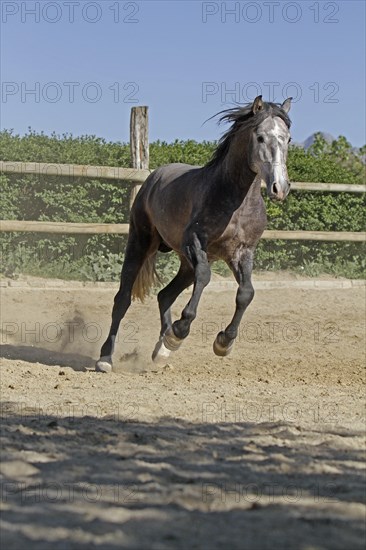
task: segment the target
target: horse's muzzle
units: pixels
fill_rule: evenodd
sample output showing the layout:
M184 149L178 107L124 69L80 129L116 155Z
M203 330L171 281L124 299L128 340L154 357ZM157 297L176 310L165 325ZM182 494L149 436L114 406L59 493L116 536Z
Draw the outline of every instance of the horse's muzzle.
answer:
M271 200L276 201L281 201L285 200L290 190L290 182L285 182L284 184L280 184L274 181L268 190L268 195Z

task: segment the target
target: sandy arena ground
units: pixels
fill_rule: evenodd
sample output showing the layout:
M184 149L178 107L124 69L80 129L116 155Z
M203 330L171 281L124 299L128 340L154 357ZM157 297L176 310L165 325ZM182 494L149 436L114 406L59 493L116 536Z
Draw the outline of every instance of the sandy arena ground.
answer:
M93 365L108 329L114 288L54 289L21 286L2 288L2 463L1 467L2 549L72 550L129 548L136 550L204 549L309 550L364 549L365 537L365 291L362 287L346 289L286 289L258 290L242 324L242 330L231 357L217 358L211 350L216 333L231 319L235 290L206 291L188 339L165 367L157 368L149 359L160 330L156 300L152 297L146 304L134 303L122 324L115 355L115 371L108 375L93 372ZM188 298L186 292L172 309L176 318Z

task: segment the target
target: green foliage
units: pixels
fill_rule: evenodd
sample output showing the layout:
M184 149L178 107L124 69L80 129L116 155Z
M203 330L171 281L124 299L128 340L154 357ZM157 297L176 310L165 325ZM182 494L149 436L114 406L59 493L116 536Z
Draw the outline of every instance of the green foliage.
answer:
M154 169L162 165L176 162L194 165L204 165L209 161L216 147L215 142L206 142L198 143L192 140L183 141L176 139L174 143L170 144L158 141L150 144L150 168Z
M8 219L77 222L128 223L130 184L122 181L39 175L5 175L0 176L2 192L0 213L1 219ZM78 278L90 280L118 280L127 237L110 235L87 236L51 235L28 233L1 234L3 275L13 276L20 273L67 278ZM9 161L28 161L52 163L69 163L129 167L130 153L128 144L107 142L95 136L50 135L39 134L30 130L25 136L14 135L12 131L0 131L0 158ZM269 222L268 229L343 231L363 231L365 225L363 196L349 193L298 192L293 191L284 204L271 203L265 197ZM267 270L289 269L312 275L326 272L349 277L362 277L365 269L363 243L322 243L299 241L277 241L261 240L256 253L256 269ZM289 177L292 181L364 183L364 163L365 147L356 153L343 136L329 144L319 134L312 147L306 151L298 146L290 148L288 162ZM176 141L170 144L158 141L150 144L150 168L173 162L182 162L201 166L209 160L216 146L214 142ZM164 282L170 280L179 267L179 260L175 254L158 254L158 269ZM223 262L218 262L214 270L227 276L229 270Z

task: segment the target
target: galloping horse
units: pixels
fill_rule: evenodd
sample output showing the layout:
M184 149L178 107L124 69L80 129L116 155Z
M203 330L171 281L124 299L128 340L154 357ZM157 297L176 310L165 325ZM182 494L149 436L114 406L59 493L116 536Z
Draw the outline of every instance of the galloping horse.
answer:
M254 290L251 281L254 251L267 223L265 206L261 193L261 181L265 182L269 199L283 201L290 190L286 165L291 123L288 116L292 97L280 105L263 101L259 95L252 104L223 111L220 120L232 123L228 131L223 135L211 160L203 168L177 163L162 166L151 173L142 186L131 209L130 228L119 289L114 300L110 332L101 349L101 356L96 365L96 371L111 372L114 343L120 323L131 303L132 297L143 300L155 280L155 263L157 251L167 252L173 250L178 254L181 262L179 270L173 280L159 292L158 299L161 321L161 333L151 358L157 362L166 362L170 353L178 348L189 333L191 324L195 317L202 292L210 280L210 264L217 259L223 259L232 270L238 284L235 312L229 325L217 335L213 347L215 355L226 356L232 349L243 314L253 298ZM172 323L170 308L180 293L193 283L193 292L179 319Z

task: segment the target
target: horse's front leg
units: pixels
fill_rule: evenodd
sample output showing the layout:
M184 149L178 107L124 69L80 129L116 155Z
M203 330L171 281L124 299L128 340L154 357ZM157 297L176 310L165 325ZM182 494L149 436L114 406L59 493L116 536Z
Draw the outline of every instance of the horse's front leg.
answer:
M188 240L184 251L186 256L193 268L194 272L194 284L191 298L185 307L182 312L181 318L173 323L172 327L165 332L163 339L165 347L172 351L176 351L183 341L189 334L191 323L196 318L198 304L204 289L210 281L211 273L210 266L207 258L207 254L201 241L195 232L193 234L192 239Z
M254 250L251 248L245 248L240 254L238 259L232 260L229 265L232 270L239 285L236 297L236 307L234 315L230 323L224 331L219 332L214 342L213 347L214 353L219 356L227 356L232 350L234 342L237 336L239 326L244 313L246 309L251 302L254 296L254 289L251 282L251 277L253 265L253 260Z

